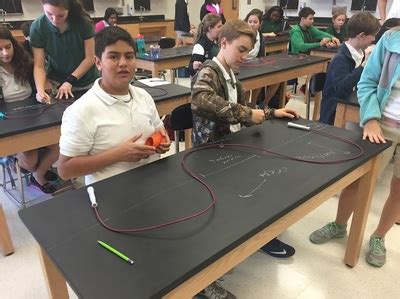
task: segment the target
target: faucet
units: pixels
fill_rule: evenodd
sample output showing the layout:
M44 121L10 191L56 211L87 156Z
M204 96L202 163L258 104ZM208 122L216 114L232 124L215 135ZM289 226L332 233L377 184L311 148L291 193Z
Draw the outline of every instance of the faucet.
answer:
M140 15L139 20L142 21L143 21L144 17L143 16L143 12L145 11L145 7L141 6L139 6L140 11Z
M0 25L8 27L7 26L10 28L14 28L13 27L9 22L6 22L5 17L7 14L7 13L4 9L0 9L0 13L2 17L2 21Z

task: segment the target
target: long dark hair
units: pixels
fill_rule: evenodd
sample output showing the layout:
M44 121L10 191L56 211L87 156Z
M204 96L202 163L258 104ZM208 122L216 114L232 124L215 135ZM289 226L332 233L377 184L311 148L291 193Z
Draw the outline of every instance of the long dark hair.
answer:
M15 80L20 83L24 84L28 82L33 70L33 62L31 58L28 54L19 43L12 35L12 34L8 28L4 26L0 26L0 39L8 40L12 43L13 47L13 57L11 61L11 66L12 64Z
M263 13L261 10L257 9L252 9L246 16L244 20L247 24L249 18L251 17L249 16L255 15L259 20L260 26L261 24Z
M68 10L68 20L80 22L83 22L92 23L90 17L87 12L83 9L80 3L76 0L41 0L43 4L47 4L58 7L62 7Z

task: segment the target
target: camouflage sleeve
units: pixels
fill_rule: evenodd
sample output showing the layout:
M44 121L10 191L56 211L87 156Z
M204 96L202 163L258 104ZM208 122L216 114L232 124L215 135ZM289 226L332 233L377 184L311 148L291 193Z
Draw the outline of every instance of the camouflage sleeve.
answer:
M192 100L191 105L193 113L197 115L216 122L233 124L240 123L247 124L251 122L252 109L248 107L238 104L230 103L218 94L218 91L223 88L220 83L217 73L211 67L203 67L198 73L194 80L195 80L192 87Z

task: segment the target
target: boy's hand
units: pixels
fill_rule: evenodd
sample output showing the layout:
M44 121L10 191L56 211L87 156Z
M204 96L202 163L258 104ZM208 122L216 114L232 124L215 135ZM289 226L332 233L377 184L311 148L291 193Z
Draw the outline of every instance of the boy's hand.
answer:
M374 119L372 119L367 122L364 127L363 132L363 140L365 140L368 138L370 142L375 143L386 143L386 141L384 137L380 126L378 120Z
M139 144L135 141L139 140L142 135L140 134L120 145L117 149L118 156L120 161L125 162L137 162L143 159L147 159L150 155L152 155L156 153L156 148L153 146L148 146L143 144Z
M275 110L274 116L277 118L281 118L285 117L292 118L299 118L299 114L294 110L289 108L283 108Z
M330 42L325 45L327 48L334 48L337 46L332 42Z
M252 109L252 111L251 122L255 124L259 124L263 122L265 119L265 115L264 110L258 109Z
M156 148L156 152L160 154L164 154L164 153L168 152L171 144L171 142L169 138L168 134L164 128L163 127L160 131L161 135L165 138L164 139L159 146L159 147Z
M340 44L340 40L335 37L332 38L332 42L336 47L340 46L341 42Z
M326 38L322 38L322 40L320 42L320 46L324 46L330 42L330 38L324 37Z

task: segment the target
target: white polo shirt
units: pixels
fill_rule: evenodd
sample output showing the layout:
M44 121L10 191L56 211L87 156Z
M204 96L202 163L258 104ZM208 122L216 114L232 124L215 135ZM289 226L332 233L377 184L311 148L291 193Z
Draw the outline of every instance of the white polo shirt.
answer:
M22 84L16 80L14 74L10 74L7 70L0 66L0 85L2 86L5 102L13 102L23 100L29 97L32 93L32 89L28 81Z
M142 134L142 137L137 142L144 144L145 140L157 130L163 127L163 123L160 119L153 100L151 96L143 89L130 86L130 92L133 98L129 102L125 102L111 96L102 89L99 84L101 78L96 80L92 88L79 99L65 110L62 120L60 144L60 153L65 156L72 157L94 155L107 151L131 139L137 135ZM86 176L85 179L87 185L148 163L159 158L158 153L148 158L137 162L119 162L104 169Z
M229 74L225 69L221 62L220 62L216 56L212 60L217 64L221 71L227 83L229 100L229 103L233 103L236 104L237 102L237 98L238 96L236 86L236 78L231 68ZM239 131L241 128L240 122L236 124L231 124L230 126L230 130L231 132L235 132Z

